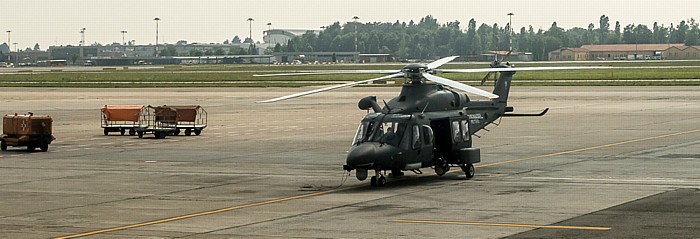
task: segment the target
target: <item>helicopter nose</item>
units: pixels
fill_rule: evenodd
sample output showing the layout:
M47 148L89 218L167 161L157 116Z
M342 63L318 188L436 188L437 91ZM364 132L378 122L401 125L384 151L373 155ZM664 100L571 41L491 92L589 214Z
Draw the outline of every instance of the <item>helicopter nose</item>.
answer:
M374 143L363 143L354 147L349 151L346 162L348 166L349 165L355 167L371 167L377 164L381 164L382 160L390 159L392 155L396 154L399 150L394 147L389 145L381 145Z

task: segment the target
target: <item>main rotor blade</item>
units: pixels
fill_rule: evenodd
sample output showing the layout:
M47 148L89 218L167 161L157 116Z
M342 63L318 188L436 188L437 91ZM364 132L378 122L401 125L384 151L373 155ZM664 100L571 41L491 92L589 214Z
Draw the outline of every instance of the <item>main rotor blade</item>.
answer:
M268 100L260 101L257 103L269 103L294 98L303 96L322 92L335 89L366 83L373 81L393 78L405 76L403 73L396 73L391 75L360 81L337 85L309 91L294 94L276 98Z
M427 64L428 69L435 69L455 59L459 57L460 56L450 56L448 57L442 58L431 63Z
M424 72L423 77L429 80L437 83L449 86L456 89L462 90L466 92L482 96L493 99L498 98L499 96L489 92L480 89L475 87L464 84L448 79L436 76Z
M381 71L351 71L319 72L308 72L290 73L268 74L258 74L252 75L255 77L262 77L285 76L291 76L314 75L324 75L347 74L394 74L400 72L399 70L385 70Z
M435 70L439 73L473 73L494 72L503 72L526 71L540 71L563 70L571 70L594 69L613 69L613 67L603 66L571 66L569 67L533 67L511 68L493 68L471 69L447 69Z

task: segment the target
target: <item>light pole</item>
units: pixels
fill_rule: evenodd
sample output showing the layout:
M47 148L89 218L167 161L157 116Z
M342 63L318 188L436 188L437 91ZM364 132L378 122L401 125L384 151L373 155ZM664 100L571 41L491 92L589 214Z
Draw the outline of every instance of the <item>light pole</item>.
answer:
M249 21L249 38L250 40L249 45L249 49L248 54L251 55L252 55L252 45L253 41L252 36L252 21L254 21L254 19L252 18L248 18L247 21Z
M272 41L270 33L272 23L268 22L267 24L268 28L267 34L268 40L268 42L272 44L274 47L274 43L272 43Z
M509 31L510 29L509 36L509 55L511 51L512 52L513 49L512 44L513 31L512 20L512 15L513 17L514 13L509 13L507 14L509 17Z
M126 45L125 38L125 34L128 32L125 30L123 30L121 31L123 43L124 47Z
M7 43L8 47L8 51L12 52L11 51L10 44L11 44L10 33L12 32L9 30L7 30L8 39ZM11 57L8 53L8 56L7 61L9 65L10 60L11 62Z
M161 19L157 17L153 19L156 23L156 34L155 51L155 55L157 58L159 54L158 49L158 42L159 26L159 22Z
M360 18L356 16L355 15L352 19L354 20L354 31L355 29L354 38L355 36L354 41L354 51L357 52L358 45L357 40L357 20Z
M80 55L80 59L81 63L84 62L84 48L83 50L85 43L85 34L86 28L81 28L83 29L80 29L81 36L80 45L79 53Z

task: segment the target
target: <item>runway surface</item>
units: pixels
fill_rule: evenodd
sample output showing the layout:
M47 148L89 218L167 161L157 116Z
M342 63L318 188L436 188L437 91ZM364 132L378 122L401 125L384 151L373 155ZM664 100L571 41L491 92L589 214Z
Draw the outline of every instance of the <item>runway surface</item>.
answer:
M426 168L420 176L408 172L404 178L389 178L387 187L374 188L350 175L342 186L344 159L359 121L366 112L356 108L358 99L372 94L386 100L398 93L399 87L345 89L272 104L259 104L254 102L310 89L278 88L71 89L61 88L1 88L0 114L32 112L53 117L55 141L45 153L26 153L22 147L0 152L0 231L5 238L458 238L584 238L599 237L632 238L647 237L688 238L700 231L698 211L700 196L700 92L697 87L514 87L509 103L518 113L533 113L549 106L549 114L536 118L507 118L479 133L474 145L481 148L482 158L473 180L465 180L461 171L439 177ZM178 105L199 104L209 112L208 126L200 136L171 136L159 140L148 134L142 140L135 136L101 135L99 107L108 104Z

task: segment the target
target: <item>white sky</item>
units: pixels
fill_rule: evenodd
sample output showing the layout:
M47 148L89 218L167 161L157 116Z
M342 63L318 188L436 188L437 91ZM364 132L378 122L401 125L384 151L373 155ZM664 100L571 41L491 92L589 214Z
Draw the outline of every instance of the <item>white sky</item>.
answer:
M105 43L122 42L121 30L127 30L126 40L135 40L137 44L155 43L155 17L162 19L159 24L159 43L174 43L179 40L193 42L220 43L237 35L243 39L249 35L249 22L245 20L253 17L252 28L254 41L262 41L262 32L268 29L267 22L272 23L272 28L289 29L318 29L322 26L329 25L336 21L345 22L352 21L352 16L358 16L360 22L373 22L418 21L426 15L433 15L441 23L458 20L464 28L472 17L480 23L505 25L508 20L507 13L514 13L513 24L516 29L530 25L534 27L547 29L554 20L563 28L581 27L586 28L589 23L594 23L597 28L599 17L604 14L610 17L611 29L616 21L620 21L623 26L631 23L651 25L658 22L667 26L692 18L699 19L700 8L698 0L596 0L578 1L556 0L437 0L427 1L405 0L321 0L317 1L293 0L238 1L230 0L52 0L2 0L0 4L2 15L0 22L0 43L7 42L7 30L11 30L11 41L18 43L17 47L23 49L39 43L43 50L50 45L78 45L80 38L80 28L86 28L86 42L90 44L96 42Z

